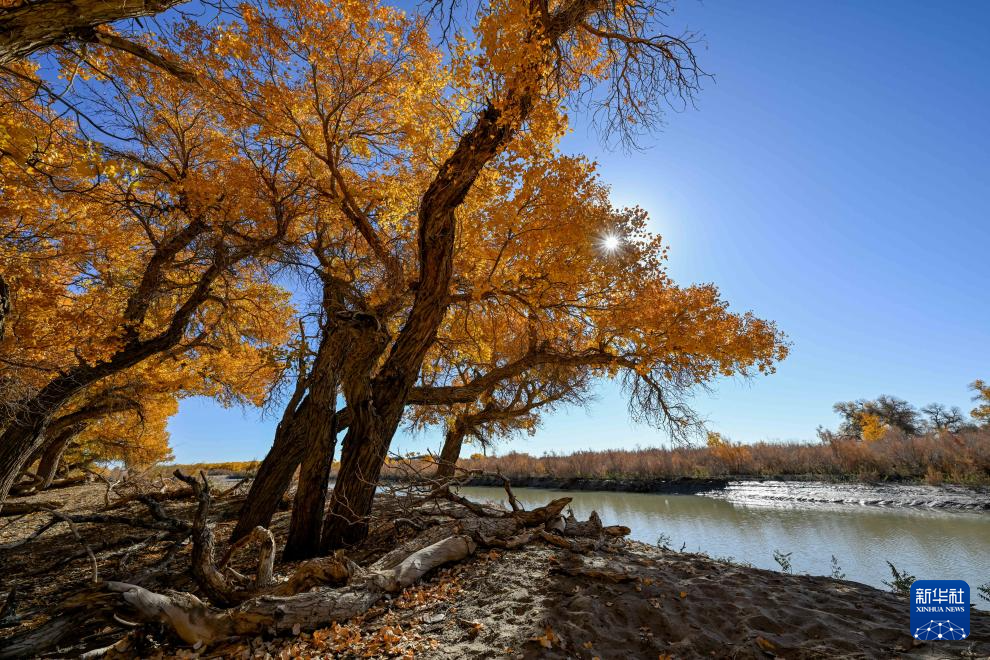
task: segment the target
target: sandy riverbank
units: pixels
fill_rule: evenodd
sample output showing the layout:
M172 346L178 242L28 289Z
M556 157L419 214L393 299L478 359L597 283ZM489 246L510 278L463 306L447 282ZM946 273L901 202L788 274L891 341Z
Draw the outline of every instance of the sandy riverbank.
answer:
M703 556L664 551L631 541L618 548L581 556L538 544L518 551L485 552L459 566L442 570L411 594L393 600L356 625L291 640L245 644L236 649L245 656L288 653L326 657L337 651L344 658L385 651L399 655L407 651L424 658L616 658L990 658L990 613L973 611L973 634L968 642L916 643L908 634L908 605L906 599L857 583L820 577L788 575L713 561Z
M939 508L959 510L990 511L990 488L980 486L936 485L905 482L864 483L860 482L833 482L790 476L763 479L747 478L708 478L636 479L561 478L546 476L513 478L512 485L519 488L537 488L567 491L590 491L696 495L718 497L740 502L796 502L877 506ZM501 481L494 476L480 475L466 480L464 485L501 487Z
M128 641L104 657L305 658L403 657L446 658L863 658L990 658L990 612L973 611L971 638L964 642L916 643L909 635L907 599L854 582L762 570L629 541L618 541L581 555L536 540L517 550L481 550L464 562L437 570L423 582L381 602L358 619L315 632L296 635L281 629L276 637L242 639L205 648L190 648L151 626ZM88 563L67 529L5 553L4 583L21 587L24 624L45 625L30 613L86 585ZM112 579L125 568L121 552L142 538L110 538L105 528L80 524L80 531L97 553L103 579ZM70 511L99 509L102 489L92 485L62 492ZM3 529L0 540L7 542L31 533L38 521L24 519ZM169 587L191 589L183 552L173 567ZM217 509L221 536L238 506L232 502ZM286 513L279 513L272 528L281 545L288 521ZM127 573L155 559L155 554L130 558ZM180 517L190 515L190 504L176 503L169 510ZM0 630L0 637L18 632L14 629Z

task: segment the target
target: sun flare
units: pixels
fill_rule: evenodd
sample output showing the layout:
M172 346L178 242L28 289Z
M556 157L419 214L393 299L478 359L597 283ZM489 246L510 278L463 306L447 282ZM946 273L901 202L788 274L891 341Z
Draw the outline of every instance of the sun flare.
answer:
M604 251L611 253L619 249L621 242L621 240L619 236L612 234L606 234L601 241L601 246Z

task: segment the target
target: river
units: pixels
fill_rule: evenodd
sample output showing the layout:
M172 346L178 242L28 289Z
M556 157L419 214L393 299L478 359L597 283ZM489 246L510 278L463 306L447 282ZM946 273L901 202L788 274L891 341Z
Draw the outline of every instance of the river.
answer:
M910 507L889 507L792 501L751 497L723 497L513 488L513 492L526 508L537 507L556 497L570 496L576 517L583 519L596 509L606 525L621 524L631 528L631 539L653 544L664 534L671 548L691 552L703 552L714 558L729 558L761 568L780 570L772 555L775 549L789 554L794 572L828 576L832 570L831 559L834 555L846 578L881 588L891 576L886 560L920 579L964 579L970 584L976 602L976 586L990 582L990 512ZM494 487L462 487L459 492L472 499L505 502L505 491Z

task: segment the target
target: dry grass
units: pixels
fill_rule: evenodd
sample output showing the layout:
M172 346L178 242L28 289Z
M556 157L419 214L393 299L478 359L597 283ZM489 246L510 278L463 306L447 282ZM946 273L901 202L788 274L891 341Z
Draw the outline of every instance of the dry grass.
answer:
M566 455L551 454L538 457L516 452L496 457L461 459L459 466L469 470L497 471L511 479L539 476L560 478L639 479L740 476L749 477L803 476L833 480L909 480L933 483L990 484L990 428L963 432L907 436L892 431L874 443L826 434L820 443L792 444L765 443L716 447L656 448L625 450L581 451Z
M990 427L960 432L909 436L892 430L874 443L827 433L819 443L758 443L751 445L737 445L592 451L537 456L516 452L494 457L473 456L458 463L463 469L498 472L511 479L535 477L610 479L668 479L682 477L750 477L757 478L796 476L833 480L879 481L902 480L977 485L990 485ZM177 467L194 474L203 469L212 475L249 476L257 470L259 461L169 465L162 469L169 473ZM409 461L388 460L383 477L407 477L411 474ZM428 473L433 469L422 461L412 460L413 473ZM332 474L336 474L339 463L335 462Z
M161 466L152 470L152 473L161 473L170 476L175 469L180 469L186 474L198 474L201 470L212 476L229 476L235 478L240 478L255 475L260 465L260 461L241 461L237 462L196 463L192 464L173 464Z

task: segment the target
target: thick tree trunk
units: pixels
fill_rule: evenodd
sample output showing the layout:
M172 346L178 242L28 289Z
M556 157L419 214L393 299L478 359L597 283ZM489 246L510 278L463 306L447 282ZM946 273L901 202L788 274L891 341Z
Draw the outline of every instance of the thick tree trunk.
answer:
M340 334L326 327L307 382L309 391L306 401L309 405L297 411L294 422L300 429L301 443L305 448L293 507L289 533L284 551L285 560L307 559L318 556L330 474L336 443L336 402L338 391L338 372L342 360ZM330 306L333 291L325 291L325 305Z
M317 556L320 551L320 542L331 468L336 442L335 416L331 407L326 410L313 410L313 414L303 424L306 435L304 442L306 447L293 506L289 533L284 550L284 560L306 559Z
M6 64L25 57L40 49L81 38L86 39L99 26L123 19L154 15L162 12L186 0L26 0L0 9L0 64Z
M1 272L0 275L0 340L4 339L7 318L10 314L11 310L10 294L8 285Z
M332 496L322 544L324 551L348 546L363 540L367 533L367 517L371 510L377 481L392 438L401 419L403 409L448 308L457 222L455 214L484 168L510 140L531 111L533 87L532 81L505 90L503 107L490 103L479 114L473 127L462 136L456 148L444 162L422 197L418 213L418 284L409 314L378 374L359 398L353 398L344 383L348 406L352 408L353 421L345 439L341 467ZM554 13L544 35L552 44L580 23L595 7L593 0L581 0Z
M28 405L28 410L8 426L0 436L0 506L1 508L29 458L43 446L45 430L53 413L64 401L66 397L46 405L40 405L43 400L38 397Z
M445 436L445 440L439 458L439 462L435 475L437 479L448 479L454 476L456 464L460 454L466 432L464 425L458 420L454 423L454 428L448 430Z
M367 536L368 522L379 477L394 429L385 437L377 428L376 420L366 415L355 415L343 443L341 462L323 529L321 550L325 555L333 550L349 547L360 542Z
M64 453L77 433L77 429L70 428L64 430L46 446L41 456L37 472L39 482L37 486L37 490L44 490L50 487L56 475Z

